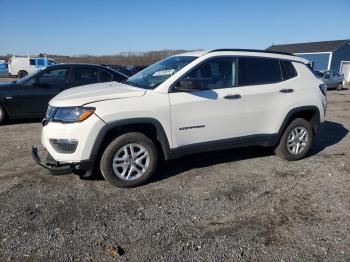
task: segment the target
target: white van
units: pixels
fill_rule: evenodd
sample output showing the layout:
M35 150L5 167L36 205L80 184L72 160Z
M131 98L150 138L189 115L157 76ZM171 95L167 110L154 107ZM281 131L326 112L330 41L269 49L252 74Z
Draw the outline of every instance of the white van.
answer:
M8 69L10 76L17 76L21 78L42 68L44 68L48 66L49 65L57 64L57 62L51 59L49 59L45 57L38 58L24 57L16 57L14 56L9 59L8 68Z

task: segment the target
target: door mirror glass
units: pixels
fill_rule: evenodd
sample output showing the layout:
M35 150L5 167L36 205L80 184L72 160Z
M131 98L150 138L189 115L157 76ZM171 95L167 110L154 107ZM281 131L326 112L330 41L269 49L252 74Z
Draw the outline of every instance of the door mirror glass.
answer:
M202 89L201 86L201 81L197 80L199 79L191 78L183 78L175 87L175 88L177 91L190 92L197 91Z

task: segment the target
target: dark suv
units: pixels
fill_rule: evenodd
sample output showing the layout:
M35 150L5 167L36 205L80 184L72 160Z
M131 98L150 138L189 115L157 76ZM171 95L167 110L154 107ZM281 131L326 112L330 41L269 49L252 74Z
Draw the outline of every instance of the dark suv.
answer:
M45 69L38 71L19 80L7 83L0 83L0 125L6 118L13 119L18 119L44 117L48 104L49 100L62 91L73 87L96 83L115 81L122 82L129 77L115 70L98 65L86 64L60 64L50 66Z

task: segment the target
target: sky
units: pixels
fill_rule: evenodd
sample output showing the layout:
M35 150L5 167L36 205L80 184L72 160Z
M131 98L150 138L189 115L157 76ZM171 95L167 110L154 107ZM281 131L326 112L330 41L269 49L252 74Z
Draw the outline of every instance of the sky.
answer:
M177 0L173 1L161 0L94 0L0 0L0 55L8 54L25 55L43 53L65 55L111 55L120 52L141 52L153 50L178 49L191 50L225 48L244 48L265 49L273 43L277 44L346 39L350 39L350 0L236 0Z

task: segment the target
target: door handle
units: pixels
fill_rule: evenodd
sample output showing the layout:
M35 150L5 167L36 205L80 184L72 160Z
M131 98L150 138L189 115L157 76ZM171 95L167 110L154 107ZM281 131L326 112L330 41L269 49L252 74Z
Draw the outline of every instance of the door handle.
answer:
M222 98L227 99L233 99L231 100L236 99L240 99L242 96L239 94L229 94L225 96Z
M282 89L278 92L285 93L290 93L294 92L294 89Z

